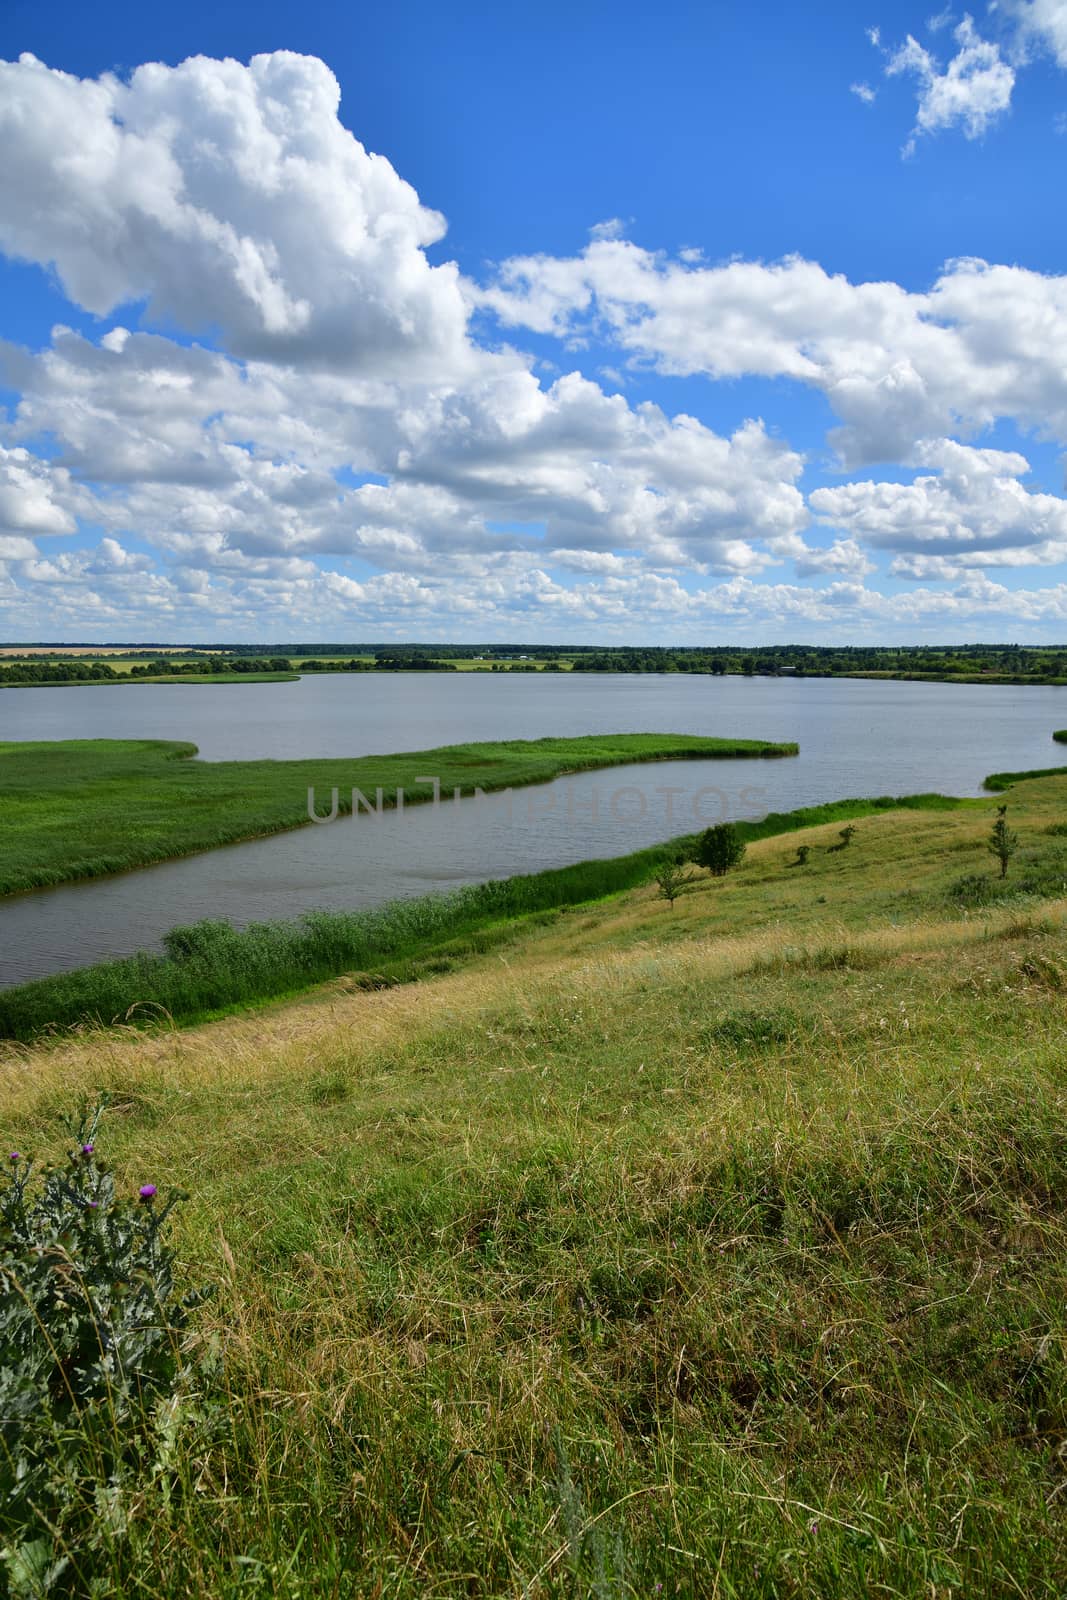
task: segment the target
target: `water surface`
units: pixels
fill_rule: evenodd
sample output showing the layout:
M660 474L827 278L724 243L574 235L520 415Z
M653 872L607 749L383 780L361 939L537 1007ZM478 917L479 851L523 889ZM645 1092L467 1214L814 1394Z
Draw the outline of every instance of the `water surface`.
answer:
M988 772L1057 765L1062 755L1050 734L1067 719L1064 688L729 677L458 674L308 676L287 684L101 686L0 691L0 739L152 737L186 740L199 746L203 760L329 757L420 749L473 740L617 732L671 732L799 741L801 756L789 760L655 763L576 776L500 799L421 807L396 816L348 818L91 883L35 892L0 903L0 984L156 946L167 928L205 916L224 916L238 925L324 907L343 909L628 851L723 818L749 816L850 796L934 790L974 796ZM413 763L412 783L426 766Z

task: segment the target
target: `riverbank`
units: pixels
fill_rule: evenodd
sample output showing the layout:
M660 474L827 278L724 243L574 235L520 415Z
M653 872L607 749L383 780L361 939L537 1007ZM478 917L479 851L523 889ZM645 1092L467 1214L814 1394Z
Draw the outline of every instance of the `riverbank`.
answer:
M310 824L307 792L315 790L317 811L329 813L333 788L338 790L337 814L349 814L355 789L372 805L394 808L400 795L406 807L434 800L433 778L444 796L496 791L548 782L563 774L641 762L789 757L798 754L796 744L664 734L620 734L473 743L388 755L326 760L210 762L198 761L194 744L144 740L0 743L0 895L112 874Z
M102 1499L91 1484L69 1525L39 1528L43 1552L70 1559L79 1586L111 1600L264 1594L319 1600L385 1592L394 1600L466 1594L524 1600L577 1595L930 1600L1057 1600L1067 1589L1062 1445L1067 1427L1067 1145L1064 1141L1067 899L1018 893L1027 871L1062 846L1063 777L1016 785L1008 807L1022 843L1006 887L1012 899L977 912L957 897L961 878L992 884L991 801L872 814L841 853L838 817L789 837L754 841L736 874L693 882L671 909L649 885L522 929L456 969L371 993L333 983L307 997L187 1031L87 1033L0 1051L6 1148L62 1161L69 1113L111 1092L96 1142L123 1196L147 1183L190 1193L175 1215L178 1284L213 1286L193 1322L212 1358L136 1480Z
M144 954L64 972L0 990L0 1037L27 1041L53 1029L120 1022L152 1027L161 1020L185 1025L299 992L342 974L358 986L377 987L414 980L507 943L527 926L648 883L662 865L688 853L696 838L689 834L640 852L467 887L456 892L393 902L360 913L314 912L296 921L253 925L237 931L223 921L203 921L167 934L164 955ZM848 799L735 824L747 844L877 814L988 809L982 802L929 795Z

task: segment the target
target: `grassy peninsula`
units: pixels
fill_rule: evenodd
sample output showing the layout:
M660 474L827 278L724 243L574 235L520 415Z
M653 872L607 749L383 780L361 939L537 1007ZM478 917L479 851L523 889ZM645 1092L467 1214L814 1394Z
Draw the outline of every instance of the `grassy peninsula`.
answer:
M793 756L795 744L662 734L624 734L466 744L416 752L338 760L207 762L195 760L195 745L163 741L114 741L0 742L0 894L100 876L308 824L307 793L314 786L320 810L329 811L331 788L338 787L338 812L349 812L353 787L373 801L381 787L385 807L395 804L397 789L403 789L405 805L433 799L432 786L414 782L418 776L437 776L445 796L458 787L466 794L546 782L562 774L645 761Z
M724 880L696 879L671 909L649 885L512 930L510 941L404 987L367 991L334 982L307 998L184 1031L84 1033L0 1052L8 1146L49 1158L65 1148L65 1114L108 1090L113 1099L98 1136L122 1193L173 1182L191 1195L176 1217L182 1281L215 1286L196 1319L220 1365L169 1425L165 1456L124 1495L85 1506L97 1542L45 1531L82 1586L102 1597L505 1597L516 1600L705 1596L736 1600L850 1600L873 1593L905 1600L1057 1600L1067 1589L1064 1442L1067 1437L1067 950L1065 777L1017 782L1007 802L1021 848L1002 887L986 849L994 803L875 811L841 852L837 820L750 842L743 866Z

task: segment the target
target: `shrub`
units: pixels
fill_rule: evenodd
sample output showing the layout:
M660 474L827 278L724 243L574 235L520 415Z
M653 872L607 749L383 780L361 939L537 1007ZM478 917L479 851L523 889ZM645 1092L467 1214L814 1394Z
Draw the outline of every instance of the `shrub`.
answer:
M696 845L693 858L697 864L706 868L713 876L723 876L743 859L746 848L744 841L736 825L726 822L709 828L700 835Z
M1019 843L1018 835L1010 829L1006 819L1006 805L998 809L998 816L987 842L987 849L998 859L1000 866L1000 879L1006 878L1010 861L1018 849Z
M13 1151L0 1190L0 1551L11 1595L89 1591L91 1572L126 1526L130 1500L159 1472L180 1420L180 1399L195 1369L186 1331L200 1292L177 1293L173 1251L166 1242L167 1223L178 1195L159 1203L155 1185L145 1184L136 1198L117 1195L114 1177L96 1160L95 1137L102 1107L74 1127L75 1146L62 1166L46 1167L38 1182L34 1162Z
M667 861L656 871L655 880L661 897L667 900L671 906L681 891L692 879L692 875L686 870L682 861Z
M992 904L1003 896L998 881L983 874L964 874L949 887L948 893L951 900L964 907L975 908Z

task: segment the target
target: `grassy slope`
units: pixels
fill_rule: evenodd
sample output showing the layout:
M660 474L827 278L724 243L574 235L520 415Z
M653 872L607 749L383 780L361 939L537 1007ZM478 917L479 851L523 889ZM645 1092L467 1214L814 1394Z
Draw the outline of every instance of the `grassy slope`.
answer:
M62 1141L59 1118L81 1095L115 1094L105 1138L123 1184L176 1181L193 1192L179 1223L188 1272L219 1284L209 1316L226 1347L227 1425L177 1456L184 1495L146 1490L132 1517L131 1550L112 1561L101 1594L367 1596L836 1596L1060 1596L1067 1588L1063 1446L1067 1433L1066 900L961 915L946 890L963 873L987 873L991 807L872 815L847 851L829 855L836 826L754 844L736 876L694 885L671 910L648 890L572 914L463 970L400 989L354 994L335 984L311 999L172 1036L91 1035L0 1057L9 1144L46 1153ZM1059 849L1067 781L1048 778L1016 787L1009 815L1030 855ZM799 841L814 846L807 868L788 866Z
M380 785L389 804L399 785L413 804L417 775L437 775L446 794L459 784L467 794L477 785L486 791L547 781L566 771L587 770L638 761L794 754L797 747L756 741L704 739L678 735L634 734L457 745L428 751L327 761L194 762L195 746L161 741L0 742L0 894L111 873L307 824L307 790L315 785L323 809L332 786L340 787L341 811L349 811L351 789L356 786L372 799ZM433 791L424 785L418 795L430 799Z

